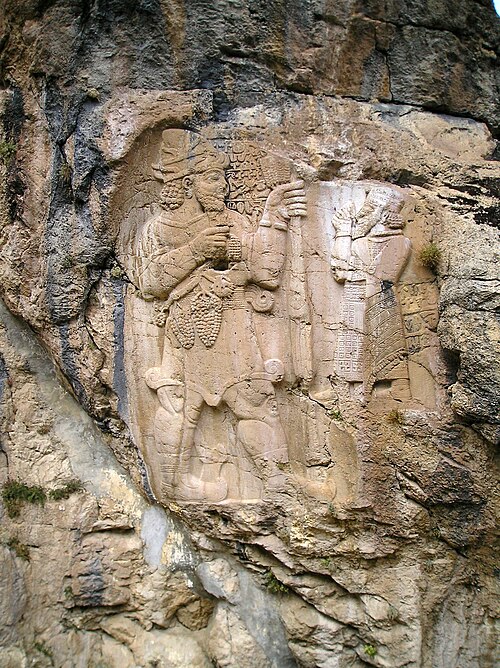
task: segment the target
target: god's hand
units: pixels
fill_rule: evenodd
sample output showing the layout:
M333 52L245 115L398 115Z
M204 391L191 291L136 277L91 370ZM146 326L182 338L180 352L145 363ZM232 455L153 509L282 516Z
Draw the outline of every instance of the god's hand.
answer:
M278 217L285 221L289 221L291 217L304 217L307 215L306 200L306 196L304 188L304 183L301 179L293 182L276 187L269 195L266 206L270 214Z
M210 227L204 230L188 243L195 257L203 259L216 258L220 258L224 256L226 252L227 243L229 232L229 226L225 225Z

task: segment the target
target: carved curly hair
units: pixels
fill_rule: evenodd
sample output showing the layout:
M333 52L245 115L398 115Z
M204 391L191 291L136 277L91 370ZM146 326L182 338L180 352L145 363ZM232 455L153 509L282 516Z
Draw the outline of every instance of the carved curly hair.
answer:
M180 207L184 201L185 197L185 190L181 179L177 179L165 183L161 191L160 200L162 206L167 209L174 210Z

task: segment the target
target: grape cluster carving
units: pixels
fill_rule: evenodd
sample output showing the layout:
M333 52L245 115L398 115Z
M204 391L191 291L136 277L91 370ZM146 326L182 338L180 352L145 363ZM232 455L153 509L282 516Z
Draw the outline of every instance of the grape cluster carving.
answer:
M188 349L193 347L195 340L195 328L190 313L182 309L178 303L171 306L170 320L172 324L172 330L183 348Z
M216 340L220 330L222 321L222 300L212 293L200 292L193 298L191 305L191 311L198 336L204 345L208 348L212 347Z

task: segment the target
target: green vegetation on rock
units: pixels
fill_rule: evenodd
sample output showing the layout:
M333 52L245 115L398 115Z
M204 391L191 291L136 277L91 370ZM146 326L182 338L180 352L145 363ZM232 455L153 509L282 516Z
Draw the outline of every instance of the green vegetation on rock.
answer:
M85 488L79 480L71 480L67 483L48 492L39 486L30 486L17 480L7 480L2 489L2 499L9 517L14 518L19 516L22 505L26 503L44 505L48 498L55 501L67 499L73 494L81 491Z
M55 500L68 499L72 494L80 492L84 489L82 483L78 480L72 480L68 482L68 483L61 487L59 487L50 491L49 494L50 499Z
M265 578L266 588L272 593L278 594L279 593L289 593L289 588L279 580L276 577L271 571L267 571Z
M8 141L0 141L0 159L4 164L8 164L14 155L17 149L17 147L15 143Z
M434 242L430 242L420 250L419 257L420 262L423 266L431 271L435 272L438 268L441 258L442 254L440 249Z
M16 556L26 561L30 561L30 552L29 547L25 544L21 543L17 536L12 536L7 542L7 547L15 552Z
M364 653L368 656L373 657L377 654L377 650L376 647L370 644L368 644L364 646Z
M42 487L38 486L30 486L15 480L7 480L2 489L2 499L6 509L7 513L10 518L15 518L19 516L22 505L25 503L44 505L47 498L46 493Z

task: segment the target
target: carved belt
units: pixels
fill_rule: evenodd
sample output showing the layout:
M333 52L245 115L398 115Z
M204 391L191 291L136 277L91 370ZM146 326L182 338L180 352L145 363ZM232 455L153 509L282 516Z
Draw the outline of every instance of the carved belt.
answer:
M246 297L245 290L242 286L237 286L231 294L223 298L222 304L223 310L239 309L243 309L248 308L248 301Z

